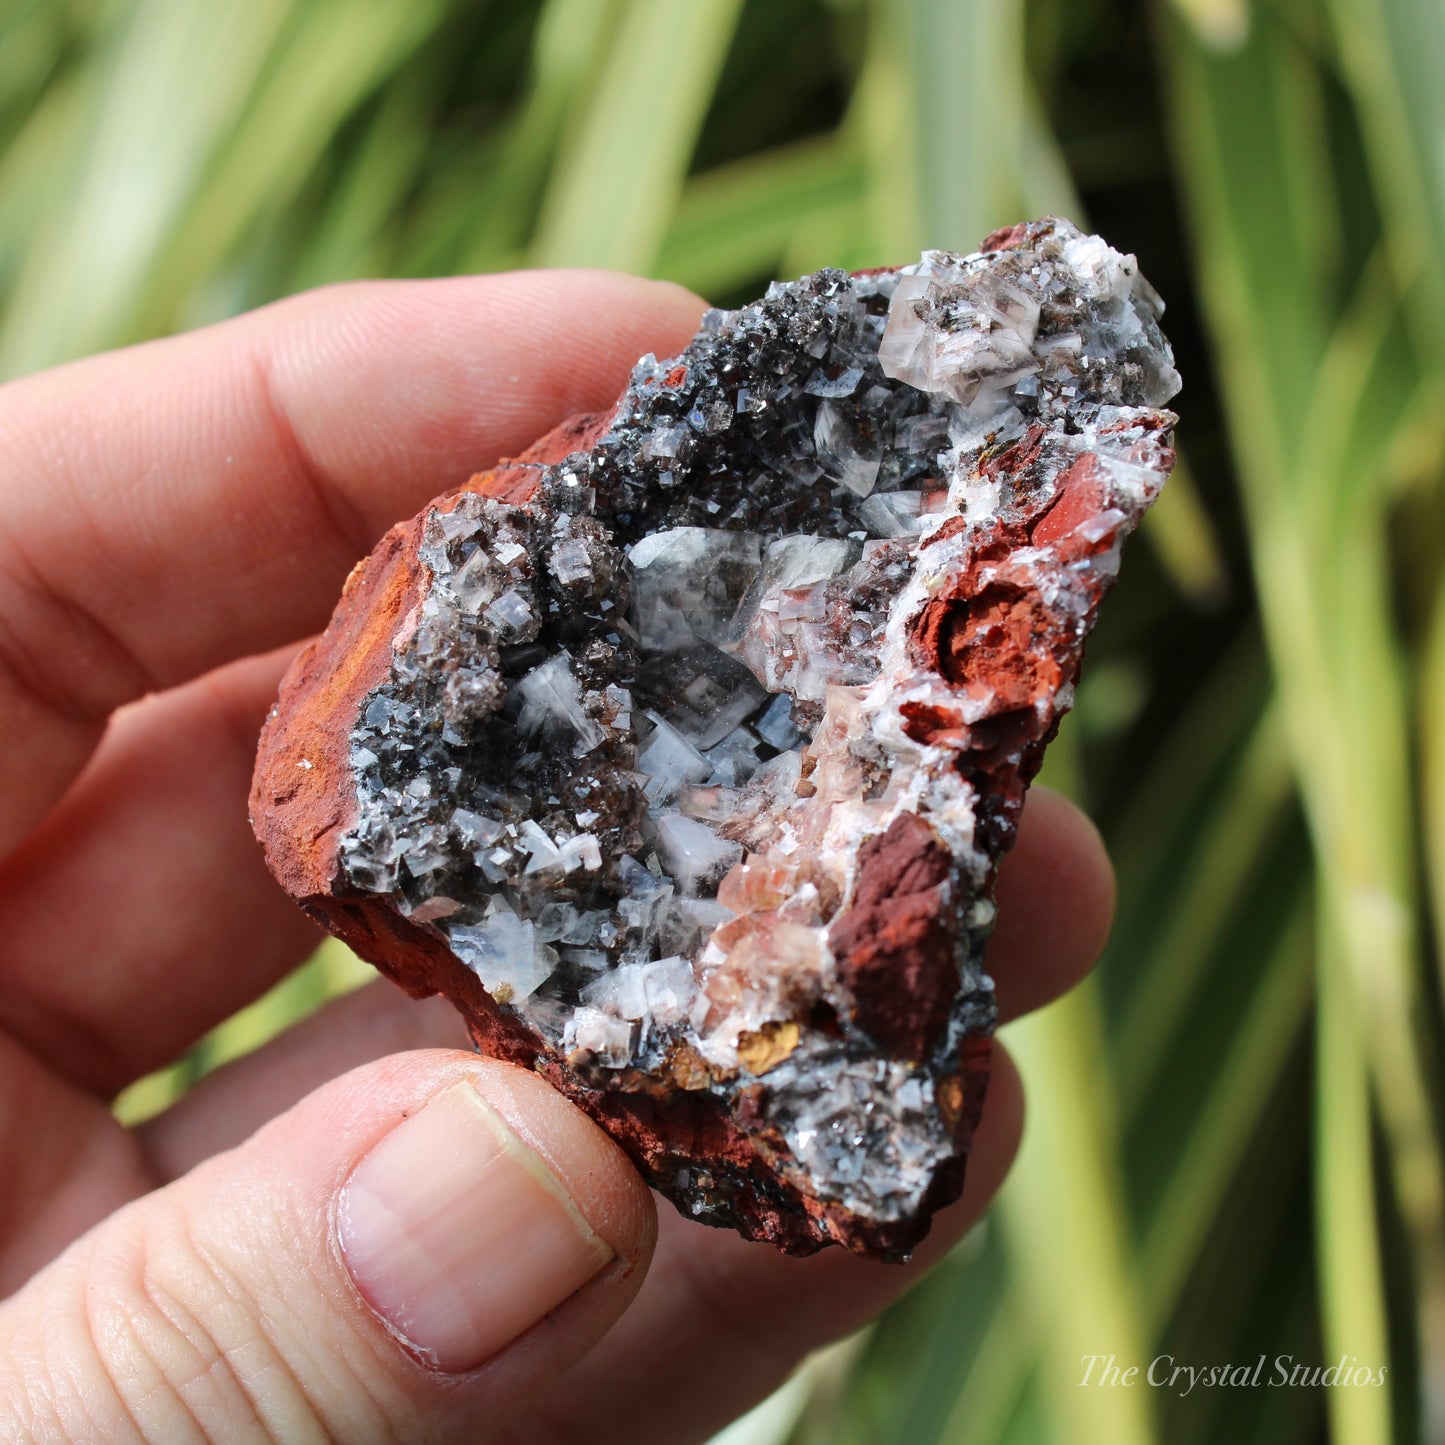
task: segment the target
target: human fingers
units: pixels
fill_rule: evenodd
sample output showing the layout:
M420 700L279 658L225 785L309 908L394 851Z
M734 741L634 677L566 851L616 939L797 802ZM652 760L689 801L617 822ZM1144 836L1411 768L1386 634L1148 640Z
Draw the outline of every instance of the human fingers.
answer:
M178 1177L213 1155L240 1144L270 1120L339 1075L388 1055L418 1049L470 1049L471 1043L460 1013L441 996L416 1001L386 979L378 978L332 1001L256 1050L223 1066L191 1088L180 1100L136 1130L138 1139L153 1176L163 1183Z
M73 1083L108 1098L137 1076L169 1062L211 1027L260 994L314 949L321 933L270 879L247 821L245 804L255 740L290 650L235 664L119 711L87 768L65 797L0 869L0 916L4 922L0 1025Z
M810 1262L789 1261L722 1233L706 1231L666 1211L657 1264L642 1297L597 1351L516 1426L518 1439L550 1433L562 1439L585 1422L595 1435L598 1418L627 1420L626 1439L698 1439L774 1387L805 1352L856 1326L896 1296L977 1217L1003 1177L1017 1142L1023 1103L1016 1073L1000 1049L962 1203L941 1216L915 1267L903 1272L830 1253ZM1004 935L1017 1001L1038 1004L1050 990L1064 988L1088 965L1106 925L1113 891L1106 864L1092 854L1094 835L1064 800L1040 792L1030 805L1033 821L1024 827L1013 869L1021 883L1013 908L1021 912L1040 891L1060 905L1059 923L1073 922L1073 931L1033 926ZM248 1063L253 1086L277 1072L264 1057L234 1065L238 1075L227 1082L233 1128L244 1127ZM163 1117L157 1126L192 1149L204 1147L203 1109L174 1130ZM1028 948L1051 944L1074 957L1061 966L1029 958ZM699 1371L697 1361L728 1357L728 1371ZM296 1085L306 1082L305 1050L291 1050L292 1061L302 1065ZM1034 869L1041 870L1032 888L1022 886Z
M0 1235L0 1298L16 1288L87 1229L130 1200L179 1177L204 1160L236 1146L316 1088L361 1065L407 1050L434 1048L465 1050L471 1046L460 1016L444 999L413 1000L382 979L333 1001L251 1057L264 1066L239 1070L233 1064L210 1074L155 1120L132 1130L120 1126L106 1100L77 1087L41 1065L33 1055L0 1031L0 1184L4 1204Z
M1080 981L1100 956L1112 923L1117 892L1113 869L1097 828L1073 802L1051 789L1034 786L1026 800L1015 845L1000 865L996 887L997 925L987 947L984 963L995 981L1001 1023L1042 1007Z
M106 1102L59 1079L26 1049L0 1031L0 1299L16 1288L78 1236L108 1214L154 1186L137 1140L118 1125Z
M1003 1179L1017 1147L1023 1112L1022 1089L1011 1059L998 1048L984 1117L975 1137L963 1199L941 1215L914 1262L902 1268L861 1260L834 1249L804 1261L694 1223L663 1205L657 1254L640 1296L597 1348L513 1426L515 1440L587 1438L669 1444L705 1437L775 1387L807 1352L861 1325L912 1285L977 1221ZM259 1054L230 1067L206 1086L148 1127L142 1136L147 1158L162 1176L243 1135L273 1082L283 1091L305 1085L314 1055L337 1062L350 1050L389 1043L404 1014L426 1012L401 1000L399 1010L387 1009L385 992L371 988L331 1006L332 1019L314 1018ZM416 1020L418 1035L447 1027L441 1013Z
M644 1445L701 1440L777 1387L807 1353L854 1330L910 1287L979 1219L1011 1165L1022 1130L1024 1090L1005 1048L996 1043L986 1104L970 1155L964 1194L958 1205L940 1214L914 1262L902 1270L827 1251L813 1260L791 1261L665 1212L654 1266L640 1298L606 1340L534 1410L519 1418L509 1439L571 1438L583 1429L597 1445L616 1439ZM987 955L1004 1020L1042 1006L1080 981L1101 951L1112 918L1115 890L1112 869L1095 827L1071 802L1048 789L1031 790L1014 849L999 869L999 923ZM609 1435L609 1421L629 1422Z
M641 351L678 349L694 331L703 303L676 287L597 272L537 272L433 281L355 283L308 293L204 330L102 356L0 386L0 799L0 855L14 845L78 772L115 707L236 658L298 639L323 624L348 569L389 525L500 455L520 449L570 413L608 405Z
M120 1210L83 1237L0 1307L0 1434L10 1437L169 1442L205 1438L472 1440L493 1438L524 1402L575 1363L633 1299L651 1256L655 1223L650 1197L618 1149L575 1108L528 1072L449 1051L404 1054L347 1075L302 1102L247 1143Z
M793 1259L664 1210L653 1267L637 1301L597 1348L539 1402L517 1418L504 1438L513 1445L542 1440L586 1439L599 1445L679 1445L703 1440L779 1386L808 1353L854 1331L917 1283L979 1219L1001 1184L1017 1149L1023 1122L1023 1092L1016 1069L1001 1046L996 1051L988 1100L971 1152L963 1197L936 1217L932 1232L908 1266L887 1265L830 1250L806 1260Z

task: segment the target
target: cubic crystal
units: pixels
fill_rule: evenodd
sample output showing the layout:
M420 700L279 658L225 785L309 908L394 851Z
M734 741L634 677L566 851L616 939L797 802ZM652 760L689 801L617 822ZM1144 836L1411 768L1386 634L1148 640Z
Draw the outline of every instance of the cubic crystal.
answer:
M444 990L462 1005L481 1045L542 1072L600 1121L686 1213L804 1253L831 1241L888 1258L903 1257L962 1183L962 1161L981 1103L995 1002L983 961L996 862L1012 841L1027 782L1071 697L1084 639L1117 569L1119 546L1168 475L1171 416L1157 409L1179 386L1154 295L1130 258L1057 219L999 232L971 257L933 251L904 271L807 276L734 313L713 313L680 359L643 358L610 418L569 424L528 454L435 503L354 580L318 655L304 659L264 737L255 812L275 868L310 908L412 988ZM317 780L299 782L287 749L303 734Z

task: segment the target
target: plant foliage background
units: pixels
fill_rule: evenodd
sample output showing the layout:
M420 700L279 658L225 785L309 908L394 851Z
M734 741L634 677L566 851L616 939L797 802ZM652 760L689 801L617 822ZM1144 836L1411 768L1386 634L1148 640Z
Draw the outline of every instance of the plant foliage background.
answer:
M897 264L927 245L970 250L994 226L1052 210L1074 215L1133 252L1166 299L1183 375L1182 469L1136 545L1091 651L1087 677L1047 772L1100 820L1121 875L1119 926L1094 981L1009 1034L1030 1084L1029 1138L992 1218L920 1289L866 1334L823 1355L731 1437L796 1445L950 1443L1445 1440L1445 1214L1440 923L1445 916L1445 7L1428 0L412 0L0 0L0 375L205 322L309 285L349 278L583 262L674 278L725 304L816 266ZM1210 1365L1290 1354L1297 1363L1389 1366L1383 1388L1081 1389L1083 1356ZM334 947L117 1107L138 1118L366 972Z

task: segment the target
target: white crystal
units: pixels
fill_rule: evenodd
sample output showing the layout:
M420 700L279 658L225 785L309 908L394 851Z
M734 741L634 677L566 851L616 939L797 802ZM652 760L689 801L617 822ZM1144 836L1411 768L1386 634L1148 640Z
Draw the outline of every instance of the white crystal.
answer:
M831 401L825 400L819 406L814 428L814 442L818 457L829 474L858 496L866 497L874 488L881 465L882 449L876 433L865 434L850 418L845 410Z
M610 924L611 914L606 910L583 910L570 903L547 903L539 912L536 922L538 934L544 941L575 945L594 945L602 940Z
M484 550L478 549L449 579L449 589L459 609L469 615L477 614L496 597L499 590L496 570L491 559Z
M636 1021L644 1018L648 1011L643 964L625 964L604 974L584 987L580 996L583 1003L618 1018Z
M814 372L802 388L805 393L825 398L835 398L848 396L855 392L864 375L863 368L856 366L851 366L842 370L836 377L828 378L821 369Z
M602 865L600 846L594 834L583 833L565 840L558 848L559 858L564 871L570 872L579 867L590 872L598 871Z
M1032 351L1040 312L1038 300L1006 278L987 269L959 275L956 281L912 276L901 281L892 300L878 359L884 373L927 392L944 394L965 405L979 405L986 412L1007 386L1040 367Z
M723 875L743 857L743 849L740 844L719 837L707 825L678 813L667 813L659 816L655 822L658 855L667 871L676 881L680 894L695 897L715 887Z
M648 1015L652 1023L662 1026L684 1022L696 994L696 982L691 965L683 957L671 956L641 966Z
M590 1006L579 1006L564 1029L563 1046L566 1052L585 1050L593 1054L600 1065L615 1069L625 1067L631 1060L633 1054L635 1029L632 1023Z
M580 538L571 538L552 549L548 559L550 568L554 576L564 584L580 581L591 576L592 562L585 544Z
M633 574L632 617L644 647L663 650L693 636L709 642L721 642L760 559L760 540L755 534L691 527L662 530L642 539L627 551Z
M622 1019L644 1022L648 1025L666 1025L681 1022L687 1015L696 993L696 984L691 966L681 957L673 956L644 963L626 964L602 976L584 988L581 997L585 1004Z
M761 574L764 590L767 594L811 586L835 576L847 569L860 555L861 549L851 540L808 535L789 535L775 540L767 547Z
M484 848L490 846L502 835L502 827L497 821L466 808L459 807L452 811L451 826L469 845Z
M637 767L648 776L647 795L652 804L665 804L674 801L685 784L700 782L710 776L714 766L680 732L654 711L646 713L653 726L652 734L638 756Z
M651 432L640 448L640 455L649 460L665 459L669 460L677 458L682 452L689 439L688 428L680 427L658 428Z
M599 949L592 949L569 946L559 948L559 955L567 962L581 968L594 972L605 970L611 966L607 953Z
M550 721L568 728L575 736L575 752L580 757L604 740L603 730L582 705L577 681L572 671L570 656L564 649L524 675L515 686L514 692L522 704L518 725L523 734L529 736L536 734Z
M514 588L504 593L484 609L483 615L504 638L522 635L535 621L530 601L521 591Z
M555 956L536 939L533 924L520 918L496 898L481 923L454 927L448 930L448 940L452 950L463 963L475 973L488 992L520 1000L528 997L547 980L555 966Z
M922 502L922 492L914 490L902 490L888 493L875 493L862 502L858 509L858 515L875 538L885 539L919 533Z
M717 785L733 787L747 781L756 769L759 761L757 735L748 727L740 725L705 753L713 771L705 781Z
M520 827L520 843L523 850L529 854L529 860L525 872L530 875L553 867L566 872L564 859L559 848L534 820L528 819Z

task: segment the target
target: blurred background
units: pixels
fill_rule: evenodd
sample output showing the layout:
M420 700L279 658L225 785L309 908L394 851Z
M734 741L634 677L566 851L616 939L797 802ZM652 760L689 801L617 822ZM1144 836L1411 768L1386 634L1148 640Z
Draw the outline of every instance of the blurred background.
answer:
M1445 7L1430 0L348 0L0 0L0 376L219 318L303 287L343 279L586 262L675 279L726 305L815 267L900 264L926 246L971 250L992 227L1051 211L1071 215L1133 253L1163 295L1183 377L1180 471L1134 546L1090 651L1086 680L1045 771L1099 819L1121 876L1118 928L1094 981L1009 1033L1031 1089L1028 1134L1019 1166L991 1217L928 1282L869 1331L826 1352L728 1435L729 1445L928 1445L933 1442L1445 1441L1445 1190L1442 1186L1442 949L1445 879ZM138 1119L369 971L334 946L116 1107ZM1256 1388L1084 1387L1088 1356L1267 1367ZM1317 1378L1340 1360L1388 1375L1370 1388ZM1316 1371L1316 1382L1270 1388L1277 1356Z

